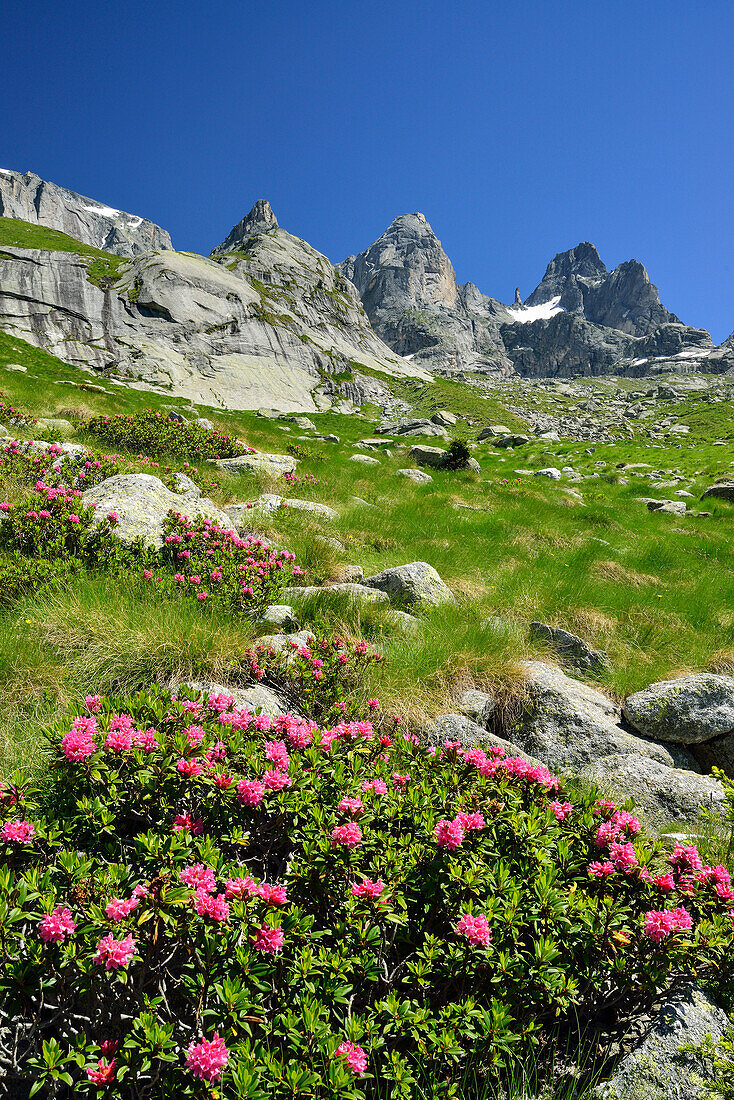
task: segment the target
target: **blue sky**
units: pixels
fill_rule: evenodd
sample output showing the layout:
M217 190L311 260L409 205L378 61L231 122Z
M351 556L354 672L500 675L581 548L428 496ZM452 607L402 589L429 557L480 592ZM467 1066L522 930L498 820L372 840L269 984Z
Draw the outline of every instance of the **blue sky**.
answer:
M66 3L25 0L3 24L0 166L30 171L119 208L150 217L171 231L176 247L208 252L261 196L269 198L281 224L335 260L367 246L401 213L420 210L431 221L460 278L505 301L532 292L552 255L589 238L610 268L632 256L644 262L666 305L688 323L708 328L718 342L734 330L734 68L731 64L734 7L729 0L582 0L422 0L251 3L246 0Z

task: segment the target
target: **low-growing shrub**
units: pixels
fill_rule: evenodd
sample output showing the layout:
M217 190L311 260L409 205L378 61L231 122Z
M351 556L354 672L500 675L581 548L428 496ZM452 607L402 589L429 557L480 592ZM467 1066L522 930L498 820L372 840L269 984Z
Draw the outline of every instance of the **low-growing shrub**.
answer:
M450 470L466 469L471 455L466 442L462 440L455 440L450 443L446 453L446 457L443 462L443 467Z
M0 1057L10 1092L44 1088L59 1098L110 1087L113 1096L250 1098L412 1096L417 1074L434 1082L434 1096L447 1096L468 1070L490 1085L553 1033L626 1021L678 978L726 973L731 957L734 892L724 869L703 867L695 848L677 846L669 857L641 839L635 816L587 793L573 805L546 769L493 749L428 748L390 722L344 721L326 726L288 714L273 718L236 708L230 696L179 697L152 691L128 700L88 697L86 711L56 726L50 735L50 772L41 784L17 778L4 789L0 812L0 951Z
M148 410L142 413L130 414L100 415L89 421L86 429L96 436L119 448L153 455L170 454L192 461L210 460L236 456L252 451L234 438L194 424L184 423L170 416Z
M76 563L68 559L53 560L39 559L30 559L18 553L0 557L0 605L5 605L27 592L33 592L52 581L67 578L76 571Z
M20 426L29 426L36 423L36 418L30 414L16 408L5 400L5 394L0 393L0 421L5 422L12 422Z
M0 449L0 475L4 479L13 479L26 484L34 484L42 479L47 485L73 484L75 488L87 489L120 472L122 467L120 456L87 452L76 454L67 454L59 444L50 444L46 450L29 450L26 445L13 442Z

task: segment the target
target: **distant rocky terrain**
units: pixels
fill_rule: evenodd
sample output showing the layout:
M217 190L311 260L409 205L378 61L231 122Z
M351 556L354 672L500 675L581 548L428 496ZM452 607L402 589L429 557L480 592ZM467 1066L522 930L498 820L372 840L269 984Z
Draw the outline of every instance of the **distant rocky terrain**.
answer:
M608 272L594 245L586 242L554 257L533 294L508 306L468 283L458 286L452 264L422 213L399 216L374 245L336 266L304 241L281 228L268 202L260 200L208 257L173 250L169 233L146 219L119 211L26 173L0 169L0 328L77 365L136 386L228 408L309 412L336 407L348 412L368 401L393 417L411 409L391 391L391 380L457 377L481 388L486 382L613 375L640 377L670 372L720 374L734 371L734 335L717 348L706 331L686 325L664 307L642 264L633 259ZM617 424L636 416L634 402L618 406ZM561 427L548 418L535 424L539 431ZM606 409L589 409L594 426ZM24 238L13 237L12 226L27 227Z
M415 213L397 217L380 238L361 254L349 257L338 266L356 285L374 328L392 348L440 372L474 371L497 376L566 377L610 374L645 375L679 368L718 373L734 368L734 351L730 340L716 349L707 331L685 325L661 304L658 292L642 264L633 259L608 272L593 244L585 242L554 257L538 286L523 304L518 292L513 307L481 293L472 282L458 287L452 265L424 214Z

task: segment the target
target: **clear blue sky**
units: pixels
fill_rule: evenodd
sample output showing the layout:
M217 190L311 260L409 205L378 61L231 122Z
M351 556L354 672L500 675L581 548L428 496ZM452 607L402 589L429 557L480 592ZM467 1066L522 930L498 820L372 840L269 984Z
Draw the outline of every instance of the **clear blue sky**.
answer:
M722 340L734 329L734 68L734 6L730 0L483 0L268 1L169 0L53 4L28 0L9 8L3 23L0 166L29 171L120 208L149 217L169 229L178 248L209 252L260 196L269 198L281 223L336 261L369 245L401 212L424 211L454 263L459 281L472 280L485 292L511 302L516 284L526 297L555 253L589 238L610 268L632 256L645 263L667 307Z

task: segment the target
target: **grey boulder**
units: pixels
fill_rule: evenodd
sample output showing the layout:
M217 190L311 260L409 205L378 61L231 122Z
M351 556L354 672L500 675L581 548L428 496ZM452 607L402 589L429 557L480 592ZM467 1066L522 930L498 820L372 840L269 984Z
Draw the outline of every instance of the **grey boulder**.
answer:
M211 681L188 681L178 686L209 695L228 695L234 699L234 706L240 709L246 709L253 711L259 708L263 712L273 716L285 713L285 704L277 694L269 689L259 685L246 689L224 685Z
M123 544L129 545L141 537L146 546L158 549L164 545L163 524L169 512L174 511L194 519L205 517L213 521L223 530L232 530L232 523L229 517L207 498L189 499L170 491L159 478L146 473L116 475L85 491L82 498L85 505L95 505L98 524L102 522L108 513L115 512L118 518L113 533Z
M595 1090L596 1100L703 1100L707 1092L704 1082L712 1076L712 1064L704 1054L682 1052L681 1046L699 1046L709 1035L715 1045L719 1043L729 1028L727 1014L699 989L690 986L667 999L638 1043L620 1060L611 1078Z
M581 776L613 794L619 801L632 796L636 806L643 810L646 818L653 827L660 828L676 823L695 821L705 809L724 815L726 811L726 798L721 783L716 779L690 771L667 766L658 761L636 755L615 753L593 761L580 772Z
M277 476L294 473L297 465L297 459L291 455L254 453L216 460L215 465L222 469L247 472L263 472Z
M385 592L390 598L409 607L428 605L436 605L455 601L453 594L434 568L425 562L415 562L388 569L363 580L365 586Z
M734 731L734 678L710 673L700 673L654 684L627 697L624 704L624 715L628 722L645 737L687 745L708 741Z
M412 481L417 484L428 484L433 482L433 477L425 471L408 468L401 468L396 471L396 475Z
M722 499L728 501L734 501L734 483L724 483L716 484L706 489L702 495L701 499L712 498Z
M542 622L536 621L530 623L530 632L533 639L549 644L559 656L578 668L596 672L605 670L609 665L609 658L605 652L595 650L578 636L561 628L550 626Z
M317 586L289 587L284 590L284 598L296 600L314 596L325 595L332 593L342 593L354 598L373 603L390 601L388 595L371 587L354 582L343 582L321 587Z
M520 668L526 678L526 693L522 712L506 733L509 738L553 770L579 770L599 757L620 753L652 758L671 767L691 765L691 759L684 750L672 749L635 735L624 727L620 708L604 695L588 685L567 676L556 667L540 662L522 662Z
M430 744L441 745L446 741L458 741L464 750L477 746L482 747L494 746L502 748L506 756L518 757L528 760L532 759L516 745L488 731L463 714L450 714L437 717L432 725L425 732Z

